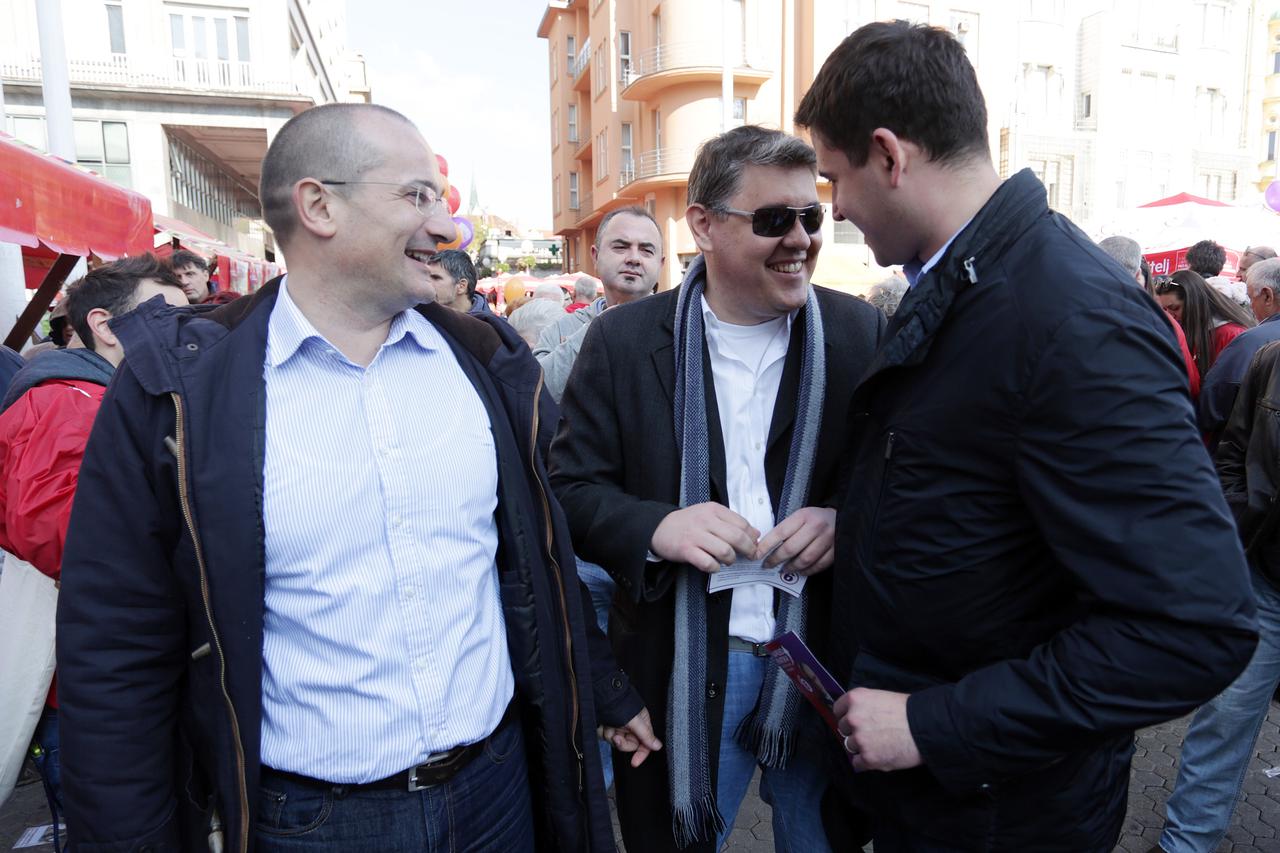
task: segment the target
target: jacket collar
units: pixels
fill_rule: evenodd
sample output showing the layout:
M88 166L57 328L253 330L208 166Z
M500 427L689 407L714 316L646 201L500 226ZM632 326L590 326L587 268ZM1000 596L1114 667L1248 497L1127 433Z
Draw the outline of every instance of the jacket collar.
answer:
M24 394L41 383L57 379L86 381L105 386L109 384L115 369L111 363L95 352L87 349L56 349L37 354L14 375L0 403L0 411L5 410Z
M992 269L1010 246L1040 217L1049 213L1044 187L1029 169L1024 169L1005 181L954 240L939 262L920 278L904 297L886 331L886 338L862 379L863 384L880 372L893 367L919 364L927 355L933 339L959 293L981 282L984 272Z

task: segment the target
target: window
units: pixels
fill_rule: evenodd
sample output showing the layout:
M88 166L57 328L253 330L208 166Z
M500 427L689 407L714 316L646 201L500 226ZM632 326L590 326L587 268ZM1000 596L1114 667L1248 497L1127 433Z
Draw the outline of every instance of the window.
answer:
M633 140L633 125L629 122L623 122L620 128L620 168L621 172L620 183L629 182L634 178Z
M569 143L576 143L579 141L577 120L577 108L575 104L570 104L567 109L567 119L568 123L567 138Z
M550 71L551 84L558 82L558 68L559 70L557 50L553 44L549 49ZM572 64L570 59L570 69Z
M572 76L574 72L574 64L577 52L576 41L576 37L570 34L566 39L566 66L568 73Z
M235 23L237 50L237 58L239 62L250 62L250 51L248 26L249 22L247 17L235 17Z
M653 194L649 194L645 196L644 207L649 214L656 219L656 196Z
M1084 92L1081 96L1079 118L1086 119L1092 117L1092 96L1090 92Z
M26 144L43 151L48 150L44 119L40 117L9 116L9 130L14 137Z
M569 172L569 209L576 211L580 209L579 188L579 176L577 172Z
M1045 186L1049 208L1058 209L1061 180L1061 162L1055 159L1041 160L1029 160L1028 165L1036 176Z
M553 113L551 127L552 125L552 140L553 150L558 147L560 135L559 132L559 111L555 110Z
M661 112L655 109L652 114L654 133L654 145L655 149L662 149L662 131Z
M930 8L927 4L908 2L898 2L895 17L912 23L928 25L929 21Z
M1211 137L1220 137L1225 133L1227 109L1226 97L1220 89L1199 87L1197 91L1196 102L1196 120L1201 132Z
M1229 28L1229 18L1230 14L1227 2L1209 0L1200 0L1199 20L1201 37L1201 46L1208 48L1227 48L1227 35Z
M607 82L605 75L606 69L606 53L605 46L603 45L595 50L594 87L594 94L598 95L605 89Z
M73 123L73 129L77 163L104 175L108 179L125 186L131 186L130 150L126 123L121 122L76 119Z
M206 20L204 17L196 16L192 18L192 45L195 58L199 59L203 59L207 58L207 45Z
M652 14L651 18L654 35L654 45L659 48L663 43L663 35L660 9Z
M242 184L220 166L190 147L177 137L170 135L168 139L170 194L171 201L233 228L239 218L260 218L261 212L257 197L244 189Z
M737 122L746 122L747 100L745 97L737 97L733 99L732 115L732 119Z
M847 220L841 221L834 221L833 235L835 244L842 244L859 245L865 243L865 238L862 232L851 222Z
M1273 54L1273 73L1280 74L1280 52L1278 52Z
M631 72L632 53L631 44L631 33L627 31L620 31L618 35L619 69L619 86L625 86L629 83Z
M122 6L115 3L107 3L106 8L108 30L111 53L116 54L125 54L125 38Z
M971 57L976 56L978 48L978 29L979 17L978 13L952 9L949 13L949 29Z
M593 153L596 166L596 180L600 181L609 175L608 156L607 127L597 134Z
M1277 131L1270 131L1267 135L1267 155L1266 159L1273 162L1276 158L1276 153Z
M1230 202L1235 201L1236 191L1236 172L1224 170L1202 170L1199 176L1200 194L1205 197L1219 201Z
M227 19L221 18L214 19L215 31L216 58L221 61L229 61L230 57L228 23Z
M553 214L558 215L561 211L560 188L560 179L558 175L554 177L553 186Z
M170 14L170 21L172 52L174 56L181 56L185 55L185 33L184 18L182 15Z

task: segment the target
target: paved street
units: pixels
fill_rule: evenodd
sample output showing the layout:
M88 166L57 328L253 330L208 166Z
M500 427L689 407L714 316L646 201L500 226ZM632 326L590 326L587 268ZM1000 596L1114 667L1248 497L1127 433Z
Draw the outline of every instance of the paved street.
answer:
M1189 719L1184 719L1141 732L1132 770L1129 811L1118 851L1143 853L1157 841L1163 821L1164 804L1175 780L1179 747ZM1219 853L1277 853L1280 849L1280 778L1267 778L1264 771L1280 764L1280 705L1273 704L1268 720L1264 723L1254 759L1248 769L1244 784L1244 799L1234 816L1228 837L1219 848ZM9 850L26 827L49 823L48 811L40 784L21 787L0 811L0 850ZM755 783L725 847L726 853L765 853L773 850L769 809L760 801ZM32 850L49 849L49 844Z

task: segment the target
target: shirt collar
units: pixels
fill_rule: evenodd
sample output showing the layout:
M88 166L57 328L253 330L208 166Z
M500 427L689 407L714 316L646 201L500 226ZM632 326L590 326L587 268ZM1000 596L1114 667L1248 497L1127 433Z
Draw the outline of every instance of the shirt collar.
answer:
M954 233L938 251L922 264L916 258L903 265L903 272L908 281L910 286L914 286L919 279L937 264L958 236L973 220L973 216Z
M733 324L728 324L717 317L703 294L700 298L701 302L704 321L704 326L716 330L720 328L724 325L735 325ZM798 312L794 310L785 315L786 319L785 328L789 336L794 319Z
M269 320L267 364L272 367L279 367L289 360L310 340L314 340L327 347L337 350L306 318L291 297L288 290L288 274L282 278L276 302ZM395 316L392 320L383 348L397 344L406 337L410 337L423 350L436 350L443 343L434 327L418 311L410 309Z

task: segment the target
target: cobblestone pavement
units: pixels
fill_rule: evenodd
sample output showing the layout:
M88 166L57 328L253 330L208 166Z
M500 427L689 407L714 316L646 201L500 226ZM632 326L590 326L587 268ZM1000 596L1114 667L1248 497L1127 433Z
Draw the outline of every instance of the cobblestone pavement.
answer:
M1176 778L1178 755L1189 717L1140 732L1132 767L1129 809L1118 851L1143 853L1157 842L1164 818L1164 805ZM1246 772L1243 798L1232 820L1231 828L1218 853L1280 853L1280 778L1266 778L1265 771L1280 764L1280 704L1273 703L1268 719L1264 722L1254 757ZM772 853L773 839L769 808L759 799L757 785L754 781L725 847L725 853ZM50 822L41 786L37 783L19 788L0 810L0 850L9 850L25 828ZM49 849L50 844L32 850Z

